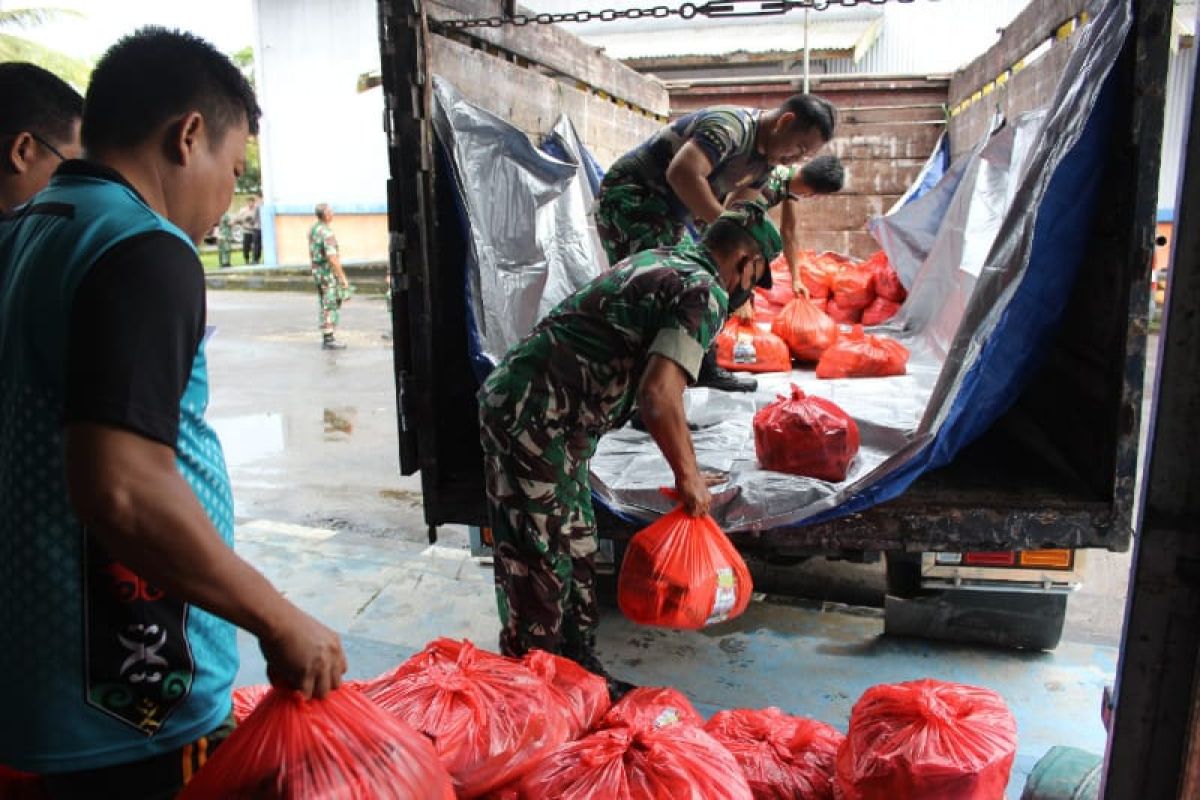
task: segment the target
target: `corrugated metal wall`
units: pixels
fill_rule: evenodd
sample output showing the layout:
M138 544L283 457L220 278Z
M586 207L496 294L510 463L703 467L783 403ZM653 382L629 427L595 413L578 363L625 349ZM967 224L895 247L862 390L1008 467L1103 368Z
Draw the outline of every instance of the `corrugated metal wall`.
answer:
M964 66L999 40L999 29L1006 26L1029 4L1029 0L939 0L919 0L910 4L887 3L884 7L884 25L878 41L857 64L851 58L821 62L820 69L826 73L913 74L949 73Z
M1194 81L1193 73L1196 67L1197 47L1180 48L1173 56L1168 76L1163 145L1161 159L1158 208L1160 219L1173 221L1184 140Z

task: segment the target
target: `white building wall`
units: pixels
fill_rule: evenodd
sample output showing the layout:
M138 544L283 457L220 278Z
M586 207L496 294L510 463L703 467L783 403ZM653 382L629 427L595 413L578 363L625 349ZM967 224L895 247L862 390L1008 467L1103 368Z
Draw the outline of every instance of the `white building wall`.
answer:
M1195 79L1194 75L1197 59L1197 48L1192 46L1173 53L1168 75L1162 151L1161 158L1158 208L1160 221L1173 221L1185 141Z
M256 27L256 76L263 117L260 138L265 200L270 218L277 214L310 213L317 202L332 202L339 213L385 213L386 209L387 151L382 126L384 101L380 89L357 93L356 84L359 74L380 68L375 0L254 0ZM264 256L269 263L275 262L274 225L264 220Z

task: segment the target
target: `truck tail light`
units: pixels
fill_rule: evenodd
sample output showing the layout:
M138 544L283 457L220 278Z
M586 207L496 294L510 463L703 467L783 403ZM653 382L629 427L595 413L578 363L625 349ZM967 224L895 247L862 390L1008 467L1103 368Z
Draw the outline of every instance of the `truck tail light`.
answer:
M1014 566L1016 562L1016 553L1012 551L981 551L979 552L969 552L964 555L964 564L969 566L992 567L1007 567Z
M1043 550L1024 551L1020 555L1020 562L1022 566L1056 569L1071 569L1073 562L1073 550L1067 549L1047 549Z

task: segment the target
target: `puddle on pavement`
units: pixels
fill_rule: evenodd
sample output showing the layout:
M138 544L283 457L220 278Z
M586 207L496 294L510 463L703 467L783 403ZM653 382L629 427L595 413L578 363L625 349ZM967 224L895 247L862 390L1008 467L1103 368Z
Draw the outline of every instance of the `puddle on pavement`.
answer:
M211 419L210 423L220 438L227 466L233 468L282 452L286 447L284 415L278 413L264 413Z
M353 433L355 420L357 416L357 409L352 407L344 407L340 408L324 408L323 413L324 434L325 440L335 441L347 438Z

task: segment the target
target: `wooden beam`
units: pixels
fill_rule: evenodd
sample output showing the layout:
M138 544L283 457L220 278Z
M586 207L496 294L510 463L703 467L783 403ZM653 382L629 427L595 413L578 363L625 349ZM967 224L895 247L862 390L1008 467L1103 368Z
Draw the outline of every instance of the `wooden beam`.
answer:
M482 41L603 91L617 98L665 117L669 111L669 99L665 87L654 77L640 74L622 63L599 53L597 49L556 25L531 24L527 26L504 25L498 28L474 28L459 33ZM430 18L443 20L501 15L503 0L428 0ZM532 13L521 8L519 13Z

